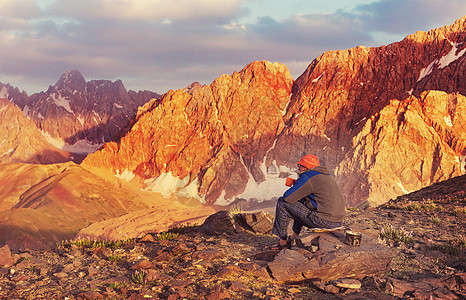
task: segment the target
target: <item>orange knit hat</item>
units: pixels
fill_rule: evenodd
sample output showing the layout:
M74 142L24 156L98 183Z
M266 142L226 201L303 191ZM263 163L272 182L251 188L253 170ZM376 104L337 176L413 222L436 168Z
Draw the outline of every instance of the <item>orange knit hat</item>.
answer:
M310 154L301 158L301 160L297 163L309 169L313 168L320 165L317 157L311 154Z

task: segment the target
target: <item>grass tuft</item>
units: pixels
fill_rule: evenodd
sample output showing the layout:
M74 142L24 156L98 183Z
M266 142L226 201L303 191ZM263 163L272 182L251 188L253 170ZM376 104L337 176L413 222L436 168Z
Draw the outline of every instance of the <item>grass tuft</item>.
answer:
M397 228L389 224L388 226L384 226L381 230L380 233L380 237L385 240L387 241L408 243L413 243L414 239L412 235L412 232L409 232L401 228Z
M147 275L146 271L142 270L141 271L137 270L132 274L132 280L134 283L144 285L146 283L145 281L146 273Z
M230 206L229 210L229 214L232 219L235 215L242 214L244 211L242 205L238 204L233 204L235 205Z
M118 249L123 247L128 244L132 244L134 241L133 239L127 238L123 240L116 241L91 239L89 238L80 238L73 240L64 240L57 244L57 249L69 249L73 245L79 248L82 248L88 250L92 250L100 248L105 248Z

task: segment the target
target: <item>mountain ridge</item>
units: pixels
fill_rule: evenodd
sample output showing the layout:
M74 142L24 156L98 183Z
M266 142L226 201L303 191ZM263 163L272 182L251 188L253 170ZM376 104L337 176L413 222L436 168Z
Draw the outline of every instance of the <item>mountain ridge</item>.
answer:
M312 153L318 156L322 163L339 174L349 174L355 169L341 170L350 165L343 160L351 153L356 137L371 121L372 116L379 114L394 98L406 103L411 96L420 97L427 87L445 91L447 95L437 100L448 102L451 97L457 99L459 107L463 107L464 99L454 94L466 92L462 77L466 66L465 41L466 16L451 25L425 32L419 32L393 44L372 48L359 47L343 50L326 52L314 60L303 74L293 82L284 66L272 72L262 69L262 73L255 67L265 62L253 62L238 73L223 75L207 86L198 87L187 93L181 90L168 92L165 96L172 103L179 101L178 108L164 111L164 120L144 116L161 107L167 100L160 102L152 101L149 106L141 108L132 122L133 126L120 141L106 145L99 151L88 156L83 163L111 169L116 173L130 172L143 180L151 180L159 184L164 183L167 176L178 182L172 193L185 193L188 189L191 194L209 203L228 203L245 198L262 201L269 200L283 192L283 178L294 173L295 163L305 154ZM194 133L192 143L157 133L151 135L147 133L170 130L166 123L183 122L183 105L199 101L211 105L225 102L228 106L218 106L212 117L223 125L220 129L201 116L197 119L190 119L190 123L205 128L210 125L211 132ZM362 189L366 191L353 198L352 192L359 183L356 177L351 187L344 187L348 205L357 205L369 199L373 205L390 199L379 184L369 179ZM432 175L437 179L460 175L464 141L461 126L447 132L455 142L443 143L453 159L441 161L448 165L452 160L456 167L446 175ZM275 105L268 93L274 89L274 79L266 74L288 78L292 89L276 98L281 100L275 111L254 110L250 105L252 99L261 99ZM191 169L184 159L186 150L198 143L198 154L190 153L190 157L207 153L210 158L197 161ZM407 186L418 170L404 170L410 175L390 174L387 184L396 184L397 178L401 178L400 185ZM123 162L133 157L132 146L143 140L150 141L151 146L139 155L142 159ZM250 73L261 79L261 84L250 85L248 81L234 80L236 75ZM447 110L444 118L461 119L465 112L460 108L455 117ZM411 151L411 155L425 155L436 149L423 150L420 144L418 151ZM414 127L431 127L438 123L424 124L424 120L418 120ZM231 113L237 111L249 117L232 119ZM183 135L184 128L174 127L172 131L179 135ZM393 118L402 118L402 111L395 111ZM385 176L380 169L367 172L376 172L376 176ZM258 139L252 138L263 125ZM405 160L409 160L406 153L399 151ZM416 159L426 161L430 158L420 156ZM394 196L403 191L400 189L389 195ZM391 143L388 148L377 149L381 151L390 151ZM376 199L370 195L382 195L382 199ZM184 123L190 132L192 125ZM394 133L400 129L395 123ZM249 192L256 188L256 196ZM173 147L173 151L169 151L164 147ZM371 158L361 157L360 162ZM261 118L254 118L264 111ZM435 172L443 167L430 169ZM422 185L428 182L416 180ZM370 135L376 132L365 131ZM340 176L339 181L346 180Z
M120 132L121 128L125 127L136 112L137 108L151 99L161 97L157 93L149 91L127 91L121 80L112 81L108 80L92 80L87 82L78 70L69 70L62 75L55 85L50 85L48 89L44 92L35 93L29 96L24 92L20 93L18 89L6 84L0 83L0 90L3 95L19 107L28 118L32 120L44 134L50 142L63 150L68 150L72 152L87 154L94 151L105 142L109 141Z

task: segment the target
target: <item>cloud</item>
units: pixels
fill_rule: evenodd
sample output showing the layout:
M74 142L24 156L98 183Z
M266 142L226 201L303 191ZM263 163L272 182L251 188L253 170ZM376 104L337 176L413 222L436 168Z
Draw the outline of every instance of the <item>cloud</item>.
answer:
M363 31L358 21L350 18L333 14L300 14L289 18L280 23L277 22L268 17L260 18L257 23L251 26L251 30L256 34L279 43L285 43L291 45L296 45L314 48L330 50L335 49L345 49L349 47L357 46L358 44L370 42L372 39L368 32Z
M415 31L436 28L431 24L450 25L461 12L466 11L464 1L454 0L445 1L427 0L380 0L372 3L330 13L314 13L304 10L278 21L269 15L262 15L247 8L248 1L232 0L217 1L209 0L83 0L79 1L65 0L21 0L0 0L0 46L2 50L0 62L0 82L12 84L30 93L45 90L49 84L54 84L65 71L75 69L81 71L87 80L96 79L122 79L128 89L146 89L161 93L171 89L183 88L195 80L207 85L223 73L230 74L241 69L254 60L266 60L284 63L295 78L301 74L311 61L326 50L347 49L358 45L378 46L377 34L398 34L402 37ZM247 23L243 17L254 13L258 15L257 19L248 18Z
M78 1L72 0L56 0L50 7L51 12L55 14L78 19L102 19L150 21L163 19L168 20L187 20L192 19L227 18L240 12L240 0L224 0L220 1L212 0L140 0L136 1L132 0L82 0Z
M461 18L466 11L466 1L462 0L382 0L372 3L357 6L355 10L346 15L355 19L359 19L362 23L365 30L378 31L390 33L403 34L420 30L428 30L445 25L449 25L457 19Z
M36 17L41 15L41 8L37 5L35 0L20 0L22 1L14 0L0 0L0 17L7 18L17 18L19 19Z

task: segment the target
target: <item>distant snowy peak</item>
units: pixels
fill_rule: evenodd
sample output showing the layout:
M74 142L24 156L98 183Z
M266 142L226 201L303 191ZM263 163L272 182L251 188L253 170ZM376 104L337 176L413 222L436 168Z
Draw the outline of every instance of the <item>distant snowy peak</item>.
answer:
M71 70L66 72L62 75L57 83L54 87L56 89L64 89L74 91L79 91L84 89L86 85L86 82L83 76L79 71L75 70Z
M138 93L134 92L128 93L121 80L112 81L108 80L93 80L86 82L82 74L76 70L71 70L63 74L55 85L51 86L47 91L31 96L30 104L22 107L25 114L45 133L54 139L69 145L71 150L81 148L81 146L71 147L76 143L80 142L91 145L83 148L94 150L104 142L112 140L128 123L135 114L139 106L147 102L152 98L160 95L146 91Z
M4 84L0 82L0 99L7 99L18 106L22 109L28 102L28 96L26 92L20 92L20 90L19 89L14 87L9 84L8 83Z

